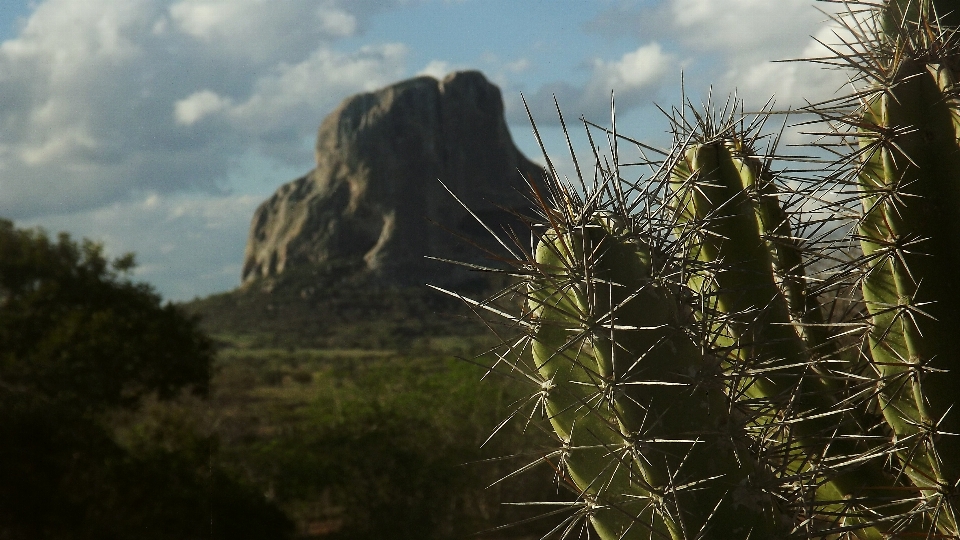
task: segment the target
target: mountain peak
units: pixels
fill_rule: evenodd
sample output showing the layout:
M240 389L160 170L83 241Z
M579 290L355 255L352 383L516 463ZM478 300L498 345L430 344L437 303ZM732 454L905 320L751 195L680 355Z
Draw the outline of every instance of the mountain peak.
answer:
M424 75L346 99L320 125L316 146L316 167L305 176L283 185L254 213L246 251L242 278L245 286L262 278L274 278L292 269L337 268L353 274L362 274L389 285L409 285L425 283L454 284L471 279L467 272L430 260L426 256L478 261L478 251L456 235L474 238L490 237L467 211L443 188L442 182L493 229L518 222L509 210L524 210L531 206L523 195L528 181L541 181L543 168L526 159L513 143L504 119L501 91L476 70L451 73L442 80Z

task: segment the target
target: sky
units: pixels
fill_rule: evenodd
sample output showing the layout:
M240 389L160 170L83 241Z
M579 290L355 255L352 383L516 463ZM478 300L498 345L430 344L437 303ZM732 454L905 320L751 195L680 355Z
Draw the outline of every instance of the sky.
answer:
M668 123L658 108L679 105L681 80L692 101L736 92L753 109L775 96L778 110L844 93L845 74L806 63L771 62L824 54L816 40L837 42L825 11L836 5L805 0L1 0L0 17L0 216L23 226L102 241L108 254L137 253L136 279L151 283L167 300L182 301L238 287L250 220L256 207L283 184L313 168L313 144L320 121L346 97L422 74L440 77L454 70L478 69L500 87L513 140L529 158L543 162L520 98L525 97L552 154L566 152L552 102L555 95L568 122L582 116L601 124L609 122L611 90L615 93L618 131L641 140L665 145Z

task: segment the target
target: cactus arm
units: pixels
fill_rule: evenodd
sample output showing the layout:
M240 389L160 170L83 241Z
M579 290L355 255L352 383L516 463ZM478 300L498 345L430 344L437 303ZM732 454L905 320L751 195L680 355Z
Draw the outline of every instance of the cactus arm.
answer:
M610 366L600 366L591 343L589 313L584 311L587 304L586 279L579 280L574 277L584 258L585 241L576 235L548 233L538 245L535 256L541 278L531 288L529 302L536 326L532 348L534 362L544 382L546 410L550 421L564 448L563 460L566 472L581 491L588 505L594 507L589 515L591 522L603 539L653 537L678 539L682 535L675 520L656 518L655 507L664 505L648 481L654 474L639 469L647 464L623 459L624 439L600 389L606 377L600 373L612 371Z
M808 293L805 267L800 242L794 235L788 215L780 203L778 192L770 173L760 161L751 157L742 144L732 144L730 149L736 157L742 186L752 201L755 208L759 232L763 238L770 256L775 276L785 298L790 316L794 323L794 329L803 341L808 353L822 356L834 351L833 345L829 339L824 317L816 295Z
M803 325L822 321L815 298L807 297L799 246L781 239L790 239L789 226L769 178L765 178L756 158L751 158L738 141L726 141L692 146L685 153L685 159L674 168L672 186L677 196L680 233L691 236L688 258L701 262L707 275L694 275L689 284L704 296L716 298L714 309L728 321L719 331L722 344L732 348L731 362L745 364L740 369L758 365L776 370L769 376L748 378L745 396L761 404L774 404L775 411L788 402L795 418L783 443L781 465L786 475L825 473L827 480L817 486L814 497L826 512L841 513L848 527L862 526L857 535L865 538L879 538L892 524L868 525L875 517L849 506L854 501L866 506L875 497L897 500L886 488L894 484L876 460L828 473L829 464L869 453L870 447L855 437L866 423L854 412L845 413L842 422L832 416L816 416L840 408L838 399L842 389L834 379L816 376L816 361L833 347L820 327ZM891 505L884 510L889 516L904 511L903 505Z
M532 289L530 302L537 324L532 356L550 390L546 406L556 433L567 445L565 464L570 476L594 506L590 519L603 540L642 538L658 535L676 540L695 537L718 538L775 537L784 524L774 505L753 485L760 473L736 432L742 425L728 415L729 406L718 380L708 378L711 371L698 346L681 330L676 300L650 277L649 257L643 246L619 239L607 225L597 223L566 232L548 231L539 244L534 257L543 276Z
M684 159L674 170L671 184L676 193L678 219L683 228L679 235L689 237L688 259L701 263L703 271L694 273L690 285L706 298L715 298L714 310L729 321L719 331L722 344L732 346L740 362L751 361L765 366L772 362L792 364L806 357L804 344L793 328L786 299L774 280L772 257L758 227L758 213L745 188L741 176L751 174L749 168L722 141L709 144L695 145L686 150ZM794 383L781 377L768 376L756 379L754 395L767 398L792 392Z
M853 0L848 28L855 41L835 58L856 68L873 89L811 107L827 120L846 122L855 129L861 146L835 164L844 168L853 162L864 211L857 230L863 253L861 281L865 313L863 361L846 381L819 366L842 359L839 342L831 339L816 296L809 291L803 263L816 244L796 239L791 224L803 218L782 208L771 171L752 152L739 118L709 109L691 126L682 115L673 124L680 143L657 170L633 208L624 201L615 127L611 132L612 167L596 153L598 172L593 192L567 198L558 178L547 179L560 206L554 210L537 195L550 224L530 259L515 263L528 276L527 304L534 373L541 381L540 402L560 442L561 470L581 494L582 512L603 540L751 538L861 538L960 537L953 506L960 490L960 434L960 412L952 411L960 379L952 336L960 326L960 285L953 274L960 265L960 109L956 79L960 61L960 35L952 21L960 20L959 0L884 0L881 5ZM862 389L864 366L876 372L876 393L868 397ZM779 493L785 510L759 494L761 487ZM597 208L615 211L629 227ZM824 180L844 180L829 169ZM886 424L867 416L881 411ZM654 270L650 252L664 268Z
M960 325L960 291L953 271L960 262L960 155L954 75L949 66L906 59L897 67L896 82L868 103L864 111L860 142L866 159L858 175L865 213L860 226L861 243L868 263L862 286L872 325L869 332L872 359L880 379L879 397L883 413L898 443L905 447L900 454L903 470L933 505L946 505L945 493L959 478L960 440L955 436L938 436L937 432L958 433L960 417L950 411L960 384L960 371L950 337ZM941 531L956 535L958 526L949 506L939 517Z

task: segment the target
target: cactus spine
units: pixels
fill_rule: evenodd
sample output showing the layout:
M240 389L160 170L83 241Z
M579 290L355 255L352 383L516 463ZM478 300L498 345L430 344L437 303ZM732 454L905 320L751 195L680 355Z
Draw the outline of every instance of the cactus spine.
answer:
M867 538L879 538L897 524L893 522L870 525L865 506L882 496L889 503L880 513L888 517L904 511L904 504L893 504L893 480L883 472L880 460L860 460L873 449L855 437L863 432L868 421L854 409L844 406L842 385L820 363L835 360L836 346L827 337L819 304L806 287L802 249L792 232L793 227L781 205L771 172L746 142L750 134L729 129L735 122L729 121L721 125L722 138L711 137L712 123L701 123L699 137L705 140L689 146L672 170L670 181L679 237L686 240L690 287L704 300L701 317L715 316L715 344L726 350L733 372L741 374L739 385L728 390L758 409L759 429L764 429L770 465L786 477L809 476L814 487L808 490L807 502ZM689 133L678 139L690 140Z

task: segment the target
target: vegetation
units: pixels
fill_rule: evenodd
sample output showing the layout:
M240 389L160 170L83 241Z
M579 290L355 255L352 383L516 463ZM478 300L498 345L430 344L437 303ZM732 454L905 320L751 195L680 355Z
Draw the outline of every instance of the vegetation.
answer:
M101 539L315 538L457 538L527 517L529 513L499 501L559 497L548 479L524 486L496 483L521 460L537 460L535 452L489 463L524 439L518 429L480 447L520 393L516 388L476 384L484 370L452 356L471 357L489 347L490 339L456 311L459 306L425 290L366 291L341 285L334 294L301 294L323 280L291 280L200 300L183 307L166 304L147 286L129 281L133 256L108 261L99 245L61 235L53 241L40 230L18 230L8 221L0 221L0 411L0 538ZM507 534L526 535L549 526L533 523ZM200 313L213 340L198 326Z
M662 538L960 538L956 509L960 469L956 405L957 359L949 338L960 320L952 271L958 251L957 215L960 174L960 107L957 100L957 1L889 0L883 3L844 2L848 12L837 19L852 37L834 57L817 60L853 68L854 95L809 107L805 113L819 115L838 142L816 142L835 157L818 163L807 156L778 170L777 142L763 132L768 110L752 118L734 98L719 110L709 103L702 112L688 103L670 113L675 146L639 164L620 162L620 146L632 145L643 155L659 151L587 121L588 134L599 128L610 144L608 156L595 149L595 175L580 174L569 184L550 166L549 189L537 193L542 213L534 223L535 249L515 254L512 272L526 279L478 305L523 331L500 344L497 368L528 376L531 413L548 421L557 455L576 492L564 533L578 531L588 523L603 540ZM636 180L627 178L638 164L652 171ZM519 304L496 306L503 297Z
M367 282L339 284L326 289L323 277L286 274L279 279L190 303L184 307L203 316L202 324L220 345L209 400L189 406L219 438L221 462L261 488L296 522L298 536L340 538L460 538L537 515L528 508L503 505L502 501L556 500L562 497L549 477L523 484L498 481L520 463L538 462L548 440L541 434L523 433L523 425L513 426L484 444L502 417L516 407L515 400L524 396L522 385L482 385L484 353L494 342L461 305L425 289L375 289ZM554 525L548 519L489 534L497 538L542 534Z
M176 307L166 304L146 286L132 283L124 276L134 265L130 255L109 262L98 245L85 241L79 245L63 234L54 242L41 231L17 230L10 221L0 220L0 411L0 538L102 539L149 538L287 538L292 528L286 517L255 490L220 467L210 467L210 439L189 431L163 445L142 436L132 436L122 443L114 436L107 420L111 414L136 411L146 399L168 401L185 393L202 396L208 392L213 347L193 322Z
M523 456L502 462L486 461L505 454L504 442L497 440L480 447L519 392L508 387L476 384L484 370L444 353L461 345L435 343L434 348L404 351L305 349L289 350L237 348L223 350L207 411L221 442L221 460L248 474L250 481L270 492L271 498L295 520L302 535L338 538L458 538L492 528L491 524L517 521L529 513L499 504L503 501L524 500L533 495L550 499L558 497L548 477L531 485L501 484L486 488L515 467L518 459L533 461L537 457ZM503 434L512 451L524 440L519 432ZM544 527L536 525L511 531L510 535L528 534Z
M442 336L462 336L478 347L489 342L484 330L457 301L432 293L424 287L383 287L354 269L331 267L321 269L289 269L279 276L254 282L240 289L195 300L183 306L190 312L203 315L201 325L208 334L225 340L223 345L236 346L235 339L241 339L244 346L259 348L372 349L393 350L415 347L422 338Z

